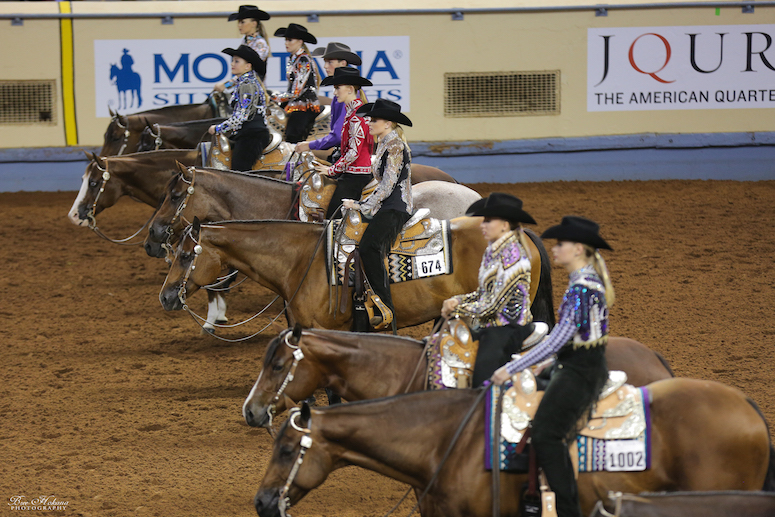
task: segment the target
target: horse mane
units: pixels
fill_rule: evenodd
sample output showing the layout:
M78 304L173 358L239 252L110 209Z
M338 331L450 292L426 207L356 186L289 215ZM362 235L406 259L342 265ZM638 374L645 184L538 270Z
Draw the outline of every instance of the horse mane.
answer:
M226 119L222 117L213 117L215 118L204 119L200 119L188 121L176 121L163 124L158 124L162 127L185 127L191 125L210 125L224 121Z
M269 219L263 220L260 219L256 220L234 220L212 221L202 225L203 227L208 226L213 226L222 225L228 223L239 224L268 223L273 223L292 224L314 226L324 226L326 223L318 222L307 222L294 220L276 219Z
M385 334L380 334L361 332L342 331L314 328L316 329L306 329L304 332L314 335L322 336L329 340L344 344L355 345L363 338L368 338L375 341L389 342L393 345L405 345L413 347L424 347L424 342L419 340L404 336L396 336Z
M290 182L269 176L265 176L260 174L251 173L243 171L227 170L210 167L196 167L196 170L200 171L204 171L218 173L227 173L248 178L252 178L271 181L283 184L290 184L294 182Z

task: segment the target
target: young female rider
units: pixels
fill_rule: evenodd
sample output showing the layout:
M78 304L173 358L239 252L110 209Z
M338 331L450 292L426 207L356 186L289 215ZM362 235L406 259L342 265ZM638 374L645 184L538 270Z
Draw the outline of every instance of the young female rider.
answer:
M532 443L536 450L538 462L546 475L548 483L555 493L559 517L581 517L578 490L566 442L575 438L578 422L593 406L607 378L605 351L608 335L608 307L614 303L614 293L605 263L598 249L612 249L599 234L599 224L581 217L565 216L560 225L549 228L541 237L557 239L557 243L552 249L556 263L565 267L569 274L569 284L560 307L558 323L546 339L520 357L497 370L492 377L494 383L501 384L520 371L557 353L557 362L544 396L537 410L532 427Z
M210 126L209 133L214 134L228 133L232 142L232 170L250 171L272 138L267 128L265 98L265 94L262 83L258 79L257 72L265 71L265 64L254 50L242 44L236 49L227 48L222 51L226 54L232 56L231 71L237 77L235 87L231 95L232 115L222 123Z
M412 126L410 119L400 111L400 107L397 103L384 99L377 99L375 103L366 104L359 110L364 117L370 117L368 124L370 134L379 142L372 165L372 175L379 183L375 190L362 202L351 199L343 199L343 206L347 209L357 209L370 220L359 245L361 259L365 274L376 295L393 311L393 307L387 272L384 265L384 259L402 228L413 212L413 206L411 184L411 154L410 149L403 136L403 131L399 124ZM384 324L382 316L374 316L370 322L375 328L383 328Z
M258 74L259 79L264 82L265 78L266 62L270 54L270 49L265 29L261 21L265 21L270 19L270 15L253 5L241 5L236 13L229 14L228 21L238 20L238 29L243 38L240 43L248 46L256 52L264 63L264 72ZM231 80L216 84L213 90L223 92L225 88L229 88L233 86L234 82L234 77Z
M473 333L480 342L472 378L472 387L478 387L491 376L495 369L509 361L512 354L521 351L523 342L533 330L529 293L531 278L531 265L526 238L520 223L537 224L531 215L523 210L521 200L509 194L495 192L472 204L467 211L466 216L484 216L481 225L482 234L488 242L479 270L479 288L474 292L453 297L444 301L441 314L446 317L456 313L468 319ZM542 327L544 335L547 327Z
M333 75L324 79L321 85L334 85L336 97L346 108L341 137L341 156L331 167L317 166L318 172L339 178L325 218L342 217L339 209L343 199L360 199L362 190L372 180L371 161L371 154L373 139L369 131L369 127L364 119L356 114L357 110L363 106L360 96L362 86L372 86L371 82L361 76L356 68L342 67L336 69Z
M346 110L344 105L334 96L331 103L330 116L330 132L325 136L316 140L301 142L296 145L296 152L303 152L313 150L320 151L333 149L329 160L333 162L339 159L342 153L339 149L344 118ZM324 61L324 69L328 77L333 76L337 68L352 65L360 66L362 62L361 58L351 50L349 46L336 42L331 42L324 48L315 49L311 54L312 57L322 57ZM365 96L361 89L361 101L366 102Z
M309 51L305 43L316 43L317 39L302 26L291 22L288 27L279 29L275 32L275 36L285 37L285 46L290 55L286 71L288 82L288 90L284 93L274 93L271 98L276 102L284 104L284 109L288 117L285 133L285 140L290 143L297 143L306 139L312 129L315 118L320 111L320 106L317 94L317 89L320 79L316 64L309 54Z

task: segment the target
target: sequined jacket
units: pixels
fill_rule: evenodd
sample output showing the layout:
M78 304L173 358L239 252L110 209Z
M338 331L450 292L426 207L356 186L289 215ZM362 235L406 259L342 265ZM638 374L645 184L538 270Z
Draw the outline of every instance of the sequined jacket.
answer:
M337 175L342 173L359 174L371 174L371 151L373 143L373 138L369 131L368 125L364 119L356 114L357 109L364 105L360 99L356 99L346 104L347 110L344 119L341 137L341 157L329 169L329 175Z
M262 37L259 33L252 35L245 35L243 38L242 43L248 46L254 50L259 56L262 60L266 62L269 56L270 48L268 43L266 39Z
M265 92L254 71L249 71L238 77L235 87L231 95L230 102L233 111L230 117L215 127L216 134L231 131L233 135L241 129L267 129L266 115Z
M488 245L483 256L479 271L479 287L477 291L455 297L459 302L456 311L460 314L471 319L472 326L476 328L508 325L512 323L520 325L524 325L531 322L529 291L531 279L531 262L520 242L517 231L511 231Z
M378 144L371 170L373 176L379 182L376 188L365 200L360 203L361 212L372 218L380 209L389 209L413 213L413 205L411 183L411 156L409 148L399 135L395 129L382 138Z
M559 322L545 339L518 359L507 364L507 371L512 375L555 354L566 345L575 349L582 347L589 348L606 344L608 340L608 311L603 283L592 265L580 268L570 274L569 285L559 309Z
M288 81L288 88L286 92L274 95L276 102L285 103L284 111L289 114L296 111L308 111L316 113L320 113L320 106L317 94L317 86L318 82L317 73L310 56L302 47L292 56L287 65L286 74Z

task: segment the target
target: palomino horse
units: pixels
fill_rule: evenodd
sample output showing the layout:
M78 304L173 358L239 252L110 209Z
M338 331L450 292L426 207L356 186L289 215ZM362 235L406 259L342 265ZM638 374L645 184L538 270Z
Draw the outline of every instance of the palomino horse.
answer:
M256 510L261 517L272 517L280 514L281 490L290 506L321 484L333 470L349 465L360 466L423 490L430 483L465 414L473 408L473 412L428 494L431 499L423 502L422 516L469 517L490 517L492 513L492 475L484 467L484 404L476 405L480 390L439 390L333 406L313 411L304 403L300 412L292 414L280 430L267 471L254 499ZM579 475L579 495L584 516L589 514L596 502L609 492L743 490L758 490L771 485L775 476L775 463L767 425L751 400L738 390L715 382L672 377L648 385L652 426L651 441L651 469L640 472L584 472ZM528 480L525 474L501 473L501 482L500 515L516 517L519 513L519 487ZM300 454L304 442L305 454Z
M293 320L305 327L349 330L352 322L352 303L348 302L341 312L331 307L324 241L326 228L324 224L280 221L227 222L200 226L197 219L181 240L159 297L165 310L182 310L186 298L203 286L213 283L223 269L234 268L281 296L288 304ZM433 276L392 284L397 324L401 327L416 325L439 317L442 301L456 294L474 291L478 285L478 267L486 245L479 229L480 218L463 217L450 221L452 274ZM532 240L532 278L530 294L534 302L531 308L536 319L553 323L554 319L548 258L542 242L529 231Z
M424 389L427 358L423 353L424 343L410 338L381 334L369 334L312 329L303 331L298 327L284 331L269 344L264 359L263 368L243 405L243 415L249 426L268 427L271 419L270 413L279 413L312 395L318 388L327 388L349 401L380 398ZM621 337L611 337L605 351L609 369L624 371L628 376L628 383L637 386L672 377L672 372L663 357L637 341ZM303 357L300 361L294 354L296 348L301 350ZM286 378L293 376L287 383Z
M132 152L137 149L141 133L148 124L176 122L190 120L197 120L211 118L216 115L208 102L202 104L174 105L123 116L110 110L111 120L105 133L103 146L98 155L103 156L121 155L127 152Z
M197 147L198 143L210 137L208 130L211 125L218 124L224 121L224 117L208 119L165 123L152 123L148 122L146 127L142 131L136 151L141 152L164 149L192 149Z
M177 176L169 182L163 194L164 198L149 226L149 231L145 243L146 252L151 256L160 258L166 256L166 251L162 245L176 243L186 220L191 221L197 216L201 222L232 220L276 219L291 219L294 200L294 184L268 177L234 171L223 171L209 168L185 167L181 165ZM414 205L418 208L429 208L431 217L447 219L463 216L466 210L480 195L464 185L433 181L427 181L414 186L412 190Z

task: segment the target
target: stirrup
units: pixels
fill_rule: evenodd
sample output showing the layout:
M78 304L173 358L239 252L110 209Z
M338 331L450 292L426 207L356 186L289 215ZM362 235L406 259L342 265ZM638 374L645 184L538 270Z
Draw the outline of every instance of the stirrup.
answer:
M532 333L523 341L523 351L534 346L544 339L544 337L548 334L549 326L544 322L534 322L534 329Z

